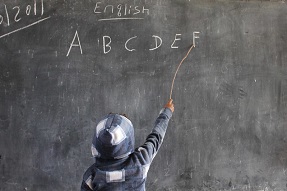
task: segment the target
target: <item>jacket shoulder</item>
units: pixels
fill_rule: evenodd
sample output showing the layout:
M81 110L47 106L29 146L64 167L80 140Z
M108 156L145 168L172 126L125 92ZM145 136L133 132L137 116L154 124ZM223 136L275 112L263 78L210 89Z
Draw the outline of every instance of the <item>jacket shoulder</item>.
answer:
M86 188L87 191L88 190L94 190L92 189L93 187L92 182L95 176L95 171L96 173L95 167L95 163L89 167L85 172L83 176L82 187L82 191L83 190L85 190L86 189L83 189L84 188Z

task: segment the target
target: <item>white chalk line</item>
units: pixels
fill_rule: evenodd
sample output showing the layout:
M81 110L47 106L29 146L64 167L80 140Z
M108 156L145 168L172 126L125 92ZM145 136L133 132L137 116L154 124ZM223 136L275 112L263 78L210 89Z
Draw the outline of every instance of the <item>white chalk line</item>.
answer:
M4 37L17 32L30 27L37 24L50 18L52 16L48 16L48 17L41 19L26 26L15 30L8 33L4 34L0 36L0 39Z
M118 20L136 20L145 19L143 18L109 18L105 19L100 19L97 21L105 21Z

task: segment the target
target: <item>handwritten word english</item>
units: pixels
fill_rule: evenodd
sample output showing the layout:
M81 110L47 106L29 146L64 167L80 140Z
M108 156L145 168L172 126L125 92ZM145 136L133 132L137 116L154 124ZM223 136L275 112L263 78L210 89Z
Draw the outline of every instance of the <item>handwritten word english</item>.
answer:
M83 51L78 31L76 31L73 39L71 43L68 51L66 55L68 57L73 47L78 47L78 49L80 52L80 54L83 54ZM108 54L112 49L112 38L109 36L106 35L102 36L102 50L104 54ZM136 51L136 48L131 45L132 44L131 41L135 41L139 38L136 36L132 36L134 37L131 37L125 41L124 46L125 49L130 52ZM152 48L149 49L149 51L152 51L157 49L161 47L163 42L162 38L160 36L152 35L152 37L150 38L154 39L154 43ZM171 48L175 48L175 49L179 48L178 46L178 42L176 42L181 40L181 35L183 34L175 34L175 35L170 46ZM193 32L193 44L195 47L195 39L200 37L197 35L200 33L198 32ZM98 39L98 43L100 40L101 39Z
M145 14L146 15L149 15L149 12L150 10L144 6L138 6L125 4L109 5L103 5L102 2L97 2L94 8L94 13L101 17L99 20L100 21L114 20L135 19L144 19Z

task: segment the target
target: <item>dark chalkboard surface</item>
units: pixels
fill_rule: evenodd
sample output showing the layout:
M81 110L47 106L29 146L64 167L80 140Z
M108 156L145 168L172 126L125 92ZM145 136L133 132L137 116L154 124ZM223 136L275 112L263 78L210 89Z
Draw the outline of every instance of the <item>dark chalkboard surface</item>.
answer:
M196 46L182 65L176 80L173 95L175 111L163 144L151 167L148 175L147 190L191 191L204 190L271 190L278 191L287 190L287 5L285 1L180 0L88 1L64 0L1 0L0 5L0 191L15 190L37 191L42 190L52 191L79 190L83 174L87 167L93 163L90 148L94 127L101 117L110 112L126 113L132 121L135 127L137 147L141 144L151 129L159 111L168 99L172 78L178 64L193 43L193 32L200 32L195 40Z

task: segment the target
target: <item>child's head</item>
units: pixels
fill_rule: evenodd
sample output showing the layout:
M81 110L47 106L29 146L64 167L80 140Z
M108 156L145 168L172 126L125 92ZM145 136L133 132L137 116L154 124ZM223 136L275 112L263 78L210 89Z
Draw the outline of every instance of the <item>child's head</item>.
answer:
M117 114L108 114L104 119L100 121L96 127L96 130L93 138L92 147L92 152L93 156L97 158L110 159L118 159L123 158L127 156L134 151L134 129L132 124L130 120L125 117L125 116Z

